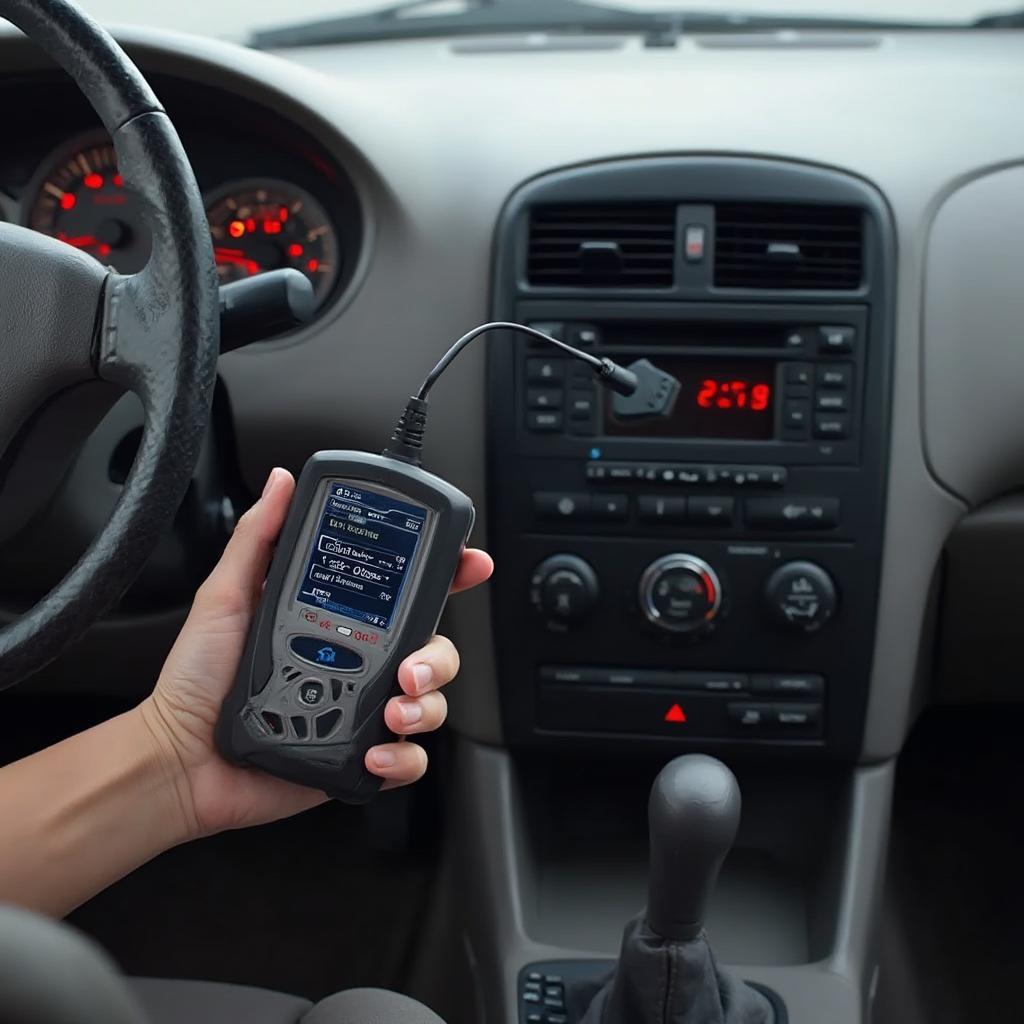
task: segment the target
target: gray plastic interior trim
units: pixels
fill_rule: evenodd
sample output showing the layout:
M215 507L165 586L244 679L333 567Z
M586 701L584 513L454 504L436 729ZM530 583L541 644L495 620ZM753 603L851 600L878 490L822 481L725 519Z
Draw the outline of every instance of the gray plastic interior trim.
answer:
M927 339L923 365L924 397L924 432L928 455L938 477L974 505L1024 483L1024 446L1021 442L1021 410L1024 403L1024 290L1021 286L1021 239L1024 235L1024 164L995 170L962 185L943 202L934 219L928 241L922 328Z
M460 878L458 911L465 940L480 970L487 1024L511 1024L515 1019L516 974L523 965L534 960L614 957L625 921L615 901L606 903L598 896L587 926L593 941L565 947L549 941L550 922L565 912L557 892L540 890L538 868L527 840L523 805L509 753L464 741L460 744L455 776L455 877ZM742 977L770 986L786 1000L792 1024L861 1024L868 1020L867 1006L877 965L873 953L887 849L894 764L890 762L852 772L843 844L835 855L840 906L827 957L817 962L790 966L732 966ZM755 925L742 911L730 922L719 915L714 926L718 934ZM641 869L633 883L641 894L646 881Z

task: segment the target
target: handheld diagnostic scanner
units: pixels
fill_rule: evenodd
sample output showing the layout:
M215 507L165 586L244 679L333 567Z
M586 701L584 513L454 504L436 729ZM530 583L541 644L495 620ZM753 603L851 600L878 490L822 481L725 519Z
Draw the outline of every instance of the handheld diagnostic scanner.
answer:
M352 451L318 451L305 464L271 563L262 599L255 614L232 690L224 702L216 731L217 747L228 760L315 788L348 803L364 803L376 793L382 780L365 769L364 756L370 747L395 738L383 721L384 704L400 691L396 670L403 659L424 644L435 631L475 517L470 497L420 466L429 390L460 350L485 332L500 329L525 333L556 346L592 366L599 379L621 394L630 394L637 386L636 376L608 359L595 357L528 327L507 322L478 326L453 345L409 401L383 455Z

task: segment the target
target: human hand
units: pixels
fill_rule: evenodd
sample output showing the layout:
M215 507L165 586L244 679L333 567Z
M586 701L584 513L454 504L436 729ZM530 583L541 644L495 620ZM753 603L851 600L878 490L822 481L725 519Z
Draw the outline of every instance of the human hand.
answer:
M271 821L308 809L326 799L324 793L226 762L214 747L213 733L222 703L233 682L252 617L258 605L269 562L296 485L287 470L274 469L258 502L240 519L220 561L198 591L187 620L166 661L153 694L137 709L154 739L167 775L175 788L188 838ZM436 635L420 650L407 657L399 667L398 678L404 694L390 700L385 709L385 722L394 733L404 737L435 730L444 722L448 707L440 688L452 680L459 669L459 656L451 641ZM384 789L417 781L427 768L427 754L414 742L394 742L369 749L365 767L385 780ZM452 586L452 593L474 587L490 577L494 563L484 551L466 549Z

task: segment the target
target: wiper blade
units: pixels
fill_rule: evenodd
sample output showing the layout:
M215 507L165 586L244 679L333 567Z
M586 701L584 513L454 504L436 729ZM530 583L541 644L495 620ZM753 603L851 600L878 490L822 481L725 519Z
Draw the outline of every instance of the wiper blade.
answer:
M824 30L841 31L929 30L980 27L1020 27L1024 22L1024 12L980 19L972 25L959 26L947 22L903 21L854 17L765 15L736 12L689 10L647 12L592 5L584 0L472 0L465 10L442 14L417 13L422 8L428 10L436 0L409 0L369 14L341 16L253 32L249 45L263 49L409 39L532 32L630 34L642 33L663 43L685 32L727 33Z
M341 16L253 32L250 43L254 48L266 49L324 44L471 35L497 34L533 31L631 33L672 29L679 19L675 15L649 13L594 6L579 0L476 0L466 10L436 15L418 14L417 9L431 6L434 0L411 0L369 14Z
M972 24L972 27L984 29L990 28L999 29L1003 28L1012 29L1024 28L1024 8L988 15L976 19Z

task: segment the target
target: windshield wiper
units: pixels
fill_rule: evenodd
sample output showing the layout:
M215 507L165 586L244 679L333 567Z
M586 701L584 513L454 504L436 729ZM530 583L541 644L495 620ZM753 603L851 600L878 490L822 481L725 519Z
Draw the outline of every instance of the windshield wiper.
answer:
M428 13L434 0L410 0L368 14L340 16L253 32L250 43L253 47L265 49L322 44L367 42L393 39L495 34L537 31L631 33L671 29L676 19L667 13L659 15L594 6L580 0L475 0L464 10L438 14Z
M592 5L584 0L471 0L465 9L453 12L430 14L434 0L411 0L369 14L340 16L253 32L249 45L263 49L390 40L533 32L628 34L642 34L665 45L683 32L765 32L787 30L855 30L953 29L960 27L1016 27L1015 14L1000 16L1000 24L985 24L998 19L982 19L974 25L958 26L947 23L821 16L771 15L693 10L647 12Z
M992 14L978 18L972 23L972 27L983 29L1019 29L1024 28L1024 8Z

